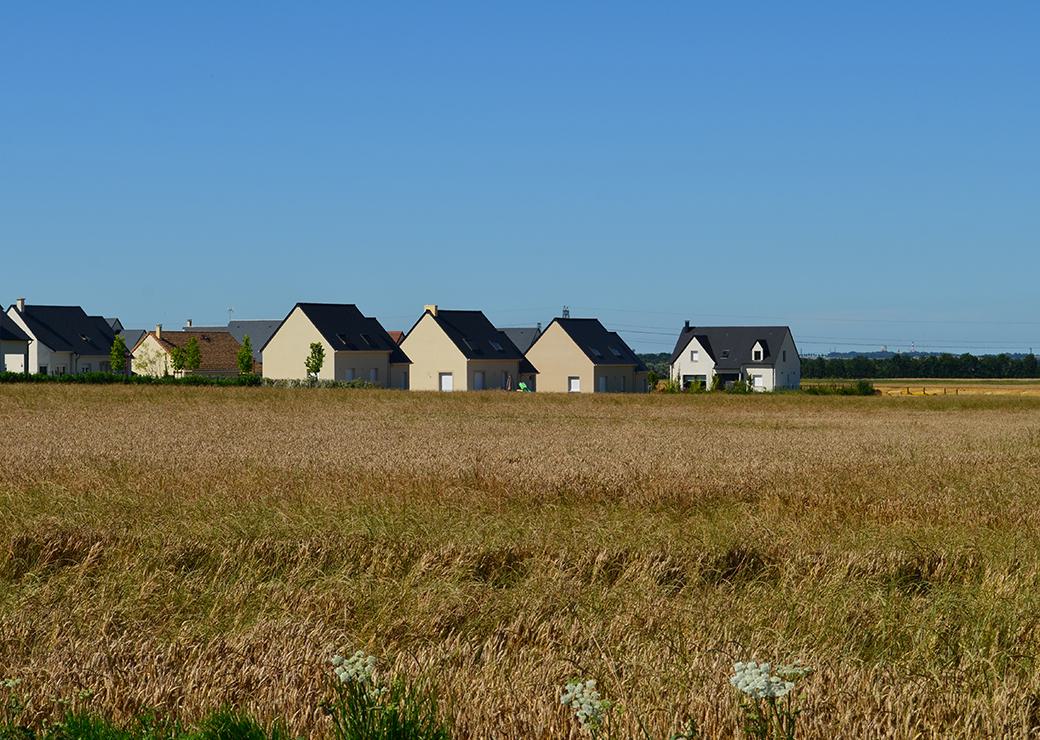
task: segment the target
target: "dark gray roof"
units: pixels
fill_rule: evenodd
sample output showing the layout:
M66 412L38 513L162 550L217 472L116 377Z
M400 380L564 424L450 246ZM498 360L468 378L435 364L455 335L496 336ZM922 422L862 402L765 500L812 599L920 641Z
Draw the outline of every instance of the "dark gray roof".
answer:
M0 313L0 341L10 341L27 342L31 339L15 322L4 313Z
M116 317L106 317L105 320L116 334L124 330L120 320Z
M295 305L286 318L298 307L303 312L334 351L390 351L389 362L394 363L411 363L406 355L375 318L364 316L355 304L301 303ZM259 349L263 350L269 342L269 337ZM278 328L284 323L284 319L278 324ZM278 332L276 328L271 336Z
M634 365L637 371L646 370L645 366L634 352L617 333L608 331L596 318L556 318L549 324L556 323L564 330L594 364L601 365Z
M788 326L743 326L709 327L685 326L681 331L670 361L674 363L695 337L716 363L716 370L737 370L746 365L758 365L771 366L776 364L778 351L790 330ZM752 351L756 342L761 342L764 348L763 359L759 361L752 360Z
M134 348L146 332L146 330L140 329L124 329L118 334L124 338L124 341L129 350Z
M538 327L510 327L501 329L521 352L526 353L531 346L541 333Z
M446 310L442 309L431 315L445 333L468 359L487 359L520 360L524 359L524 355L504 332L496 328L480 310Z
M42 344L54 351L65 352L72 352L82 355L106 355L110 353L114 334L107 320L100 316L88 316L80 306L54 306L27 304L20 315L34 337Z
M182 331L207 331L211 332L222 331L229 332L240 344L244 342L244 337L248 334L253 350L254 362L262 362L261 349L267 342L281 324L280 320L232 320L225 326L184 326Z

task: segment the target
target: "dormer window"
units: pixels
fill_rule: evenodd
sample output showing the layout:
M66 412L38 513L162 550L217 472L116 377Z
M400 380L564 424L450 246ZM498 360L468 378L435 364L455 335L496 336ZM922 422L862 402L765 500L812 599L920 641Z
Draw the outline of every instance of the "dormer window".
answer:
M726 350L722 350L721 355L722 359L728 359L730 355L730 351L728 349Z
M763 354L761 349L757 348L753 350L753 360L757 362L762 360L762 354Z

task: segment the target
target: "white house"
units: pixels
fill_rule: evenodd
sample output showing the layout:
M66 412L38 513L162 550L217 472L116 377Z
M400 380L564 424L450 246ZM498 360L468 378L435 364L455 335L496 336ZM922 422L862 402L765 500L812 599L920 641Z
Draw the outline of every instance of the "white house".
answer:
M688 320L681 331L671 358L671 377L682 382L684 389L694 382L710 388L717 375L722 386L739 381L747 381L756 392L799 388L801 379L800 358L790 329L786 326L754 326L702 327L692 326Z
M27 372L45 374L72 374L110 370L110 354L115 333L109 321L100 316L89 316L78 306L29 305L20 297L16 304L8 308L7 315L30 339L27 356ZM13 364L8 368L17 372L26 371L26 367Z

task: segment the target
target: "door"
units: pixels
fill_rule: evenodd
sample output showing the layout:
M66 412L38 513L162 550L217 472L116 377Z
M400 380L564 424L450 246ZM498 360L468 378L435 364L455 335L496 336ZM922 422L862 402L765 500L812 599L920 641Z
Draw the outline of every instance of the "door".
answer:
M485 387L485 371L475 371L474 378L474 390L483 390Z
M568 377L568 392L577 393L581 391L580 384L580 377L574 376Z
M607 376L600 376L598 379L598 392L603 393L607 392Z
M439 387L441 391L449 392L453 390L453 373L439 373Z

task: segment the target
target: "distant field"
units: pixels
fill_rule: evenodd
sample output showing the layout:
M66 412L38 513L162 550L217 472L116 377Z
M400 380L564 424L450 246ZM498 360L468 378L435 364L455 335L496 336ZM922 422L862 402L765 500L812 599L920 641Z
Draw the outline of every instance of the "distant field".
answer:
M1020 737L1040 725L1040 397L968 394L925 398L695 395L569 397L496 393L443 395L379 391L11 385L0 390L0 677L20 676L36 718L58 711L57 701L89 688L92 707L121 718L151 706L189 718L230 702L267 717L288 717L297 732L320 737L327 725L319 706L331 651L360 647L387 658L403 673L433 675L463 737L554 738L578 735L558 699L560 684L576 675L592 676L616 703L617 736L665 738L685 716L695 718L705 737L734 737L738 713L728 676L735 659L801 660L817 669L803 689L805 737Z
M1011 395L1040 396L1040 380L1033 379L882 379L873 381L875 386L884 393L888 395L920 395L943 394L945 389L946 394L1001 395Z

